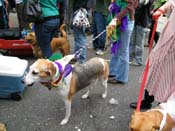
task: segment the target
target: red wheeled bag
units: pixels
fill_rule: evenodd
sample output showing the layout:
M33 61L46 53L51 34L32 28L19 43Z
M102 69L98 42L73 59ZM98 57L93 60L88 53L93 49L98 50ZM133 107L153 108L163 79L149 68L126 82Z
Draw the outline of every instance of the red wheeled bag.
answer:
M31 45L28 43L23 39L21 39L21 33L18 28L12 28L10 29L1 29L0 32L0 51L2 54L15 55L33 55Z

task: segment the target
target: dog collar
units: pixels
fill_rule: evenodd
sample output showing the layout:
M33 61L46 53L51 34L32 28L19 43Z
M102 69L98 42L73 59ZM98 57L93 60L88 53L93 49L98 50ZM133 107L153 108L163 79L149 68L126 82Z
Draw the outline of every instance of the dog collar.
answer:
M148 111L150 111L155 110L161 112L163 116L163 118L160 125L160 129L155 131L161 131L163 128L166 122L167 115L167 111L160 109L152 109Z
M58 62L54 62L54 63L58 68L55 75L55 78L58 78L54 81L52 81L52 80L48 82L42 82L42 84L46 86L49 90L53 87L59 87L57 85L60 81L61 80L69 75L73 68L72 67L70 64L67 64L64 69L63 71L62 69L62 65Z

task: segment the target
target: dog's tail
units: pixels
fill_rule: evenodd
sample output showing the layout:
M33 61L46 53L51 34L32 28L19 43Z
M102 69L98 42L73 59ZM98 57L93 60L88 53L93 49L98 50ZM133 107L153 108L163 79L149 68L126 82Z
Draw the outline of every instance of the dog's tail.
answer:
M65 29L66 25L64 24L63 23L60 27L60 29L59 29L63 38L67 38L67 33L66 35Z

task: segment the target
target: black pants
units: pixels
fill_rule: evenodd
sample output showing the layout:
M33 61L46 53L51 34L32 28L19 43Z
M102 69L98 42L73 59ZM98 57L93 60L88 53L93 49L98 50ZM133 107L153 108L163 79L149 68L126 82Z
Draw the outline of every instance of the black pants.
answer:
M150 44L150 42L153 30L155 22L155 20L152 20L151 23L150 31L148 40L148 44ZM155 42L156 44L159 38L159 33L157 32L155 32L154 39L153 39Z
M144 98L144 102L145 101L149 103L152 103L154 100L154 96L150 96L147 90L145 90Z
M3 3L3 6L0 6L0 29L5 29L9 28L8 22L8 18L6 10L5 3Z

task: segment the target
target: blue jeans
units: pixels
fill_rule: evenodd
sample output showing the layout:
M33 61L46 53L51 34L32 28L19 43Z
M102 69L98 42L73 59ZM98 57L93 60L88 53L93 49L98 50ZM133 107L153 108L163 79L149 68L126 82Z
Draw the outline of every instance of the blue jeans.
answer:
M84 63L86 60L87 54L87 50L86 46L87 42L86 39L85 28L80 28L76 26L73 26L74 43L74 52L79 51L81 48L82 50L80 56L78 60L79 63Z
M93 13L92 31L93 37L95 37L99 34L104 30L106 29L107 21L107 16L103 15L101 15L103 14L95 11ZM106 33L103 33L102 35L93 42L93 47L96 49L104 50L106 39Z
M143 54L144 50L145 34L145 28L141 26L137 25L135 25L134 28L133 32L131 36L130 47L130 61L134 61L138 64L141 64L142 66L143 62Z
M42 51L44 59L45 58L47 58L51 56L52 54L50 43L53 37L54 33L58 30L59 25L59 21L60 22L58 18L53 19L49 20L48 20L44 22L40 23L36 23L35 26L35 31L36 37L38 44L40 47Z
M124 83L128 82L129 66L129 49L130 37L132 33L134 25L134 21L128 21L128 23L127 27L125 31L121 32L121 44L122 44L119 48L115 54L112 54L110 62L110 75L115 75L115 79Z

